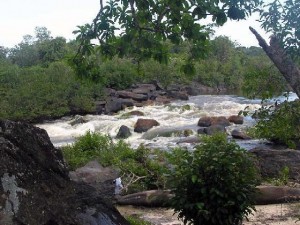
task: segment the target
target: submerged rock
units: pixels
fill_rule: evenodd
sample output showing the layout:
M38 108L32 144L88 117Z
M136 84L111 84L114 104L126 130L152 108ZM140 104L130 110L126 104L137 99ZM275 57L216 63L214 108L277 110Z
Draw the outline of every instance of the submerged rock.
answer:
M198 126L203 127L208 127L214 125L220 125L225 126L223 127L229 126L231 125L228 119L225 119L227 118L223 116L215 117L209 117L205 116L205 117L200 118L198 122Z
M227 132L226 131L225 127L222 125L212 125L208 127L205 127L204 129L204 133L208 135L211 135L222 132L223 133Z
M87 122L84 118L83 116L78 115L77 114L71 122L70 120L70 125L73 126L77 125L78 124L86 123Z
M0 120L0 225L83 225L87 224L104 225L113 225L128 224L126 220L122 217L114 207L107 203L105 203L94 188L85 184L77 184L69 179L68 173L60 150L54 148L45 130L33 126L25 123Z

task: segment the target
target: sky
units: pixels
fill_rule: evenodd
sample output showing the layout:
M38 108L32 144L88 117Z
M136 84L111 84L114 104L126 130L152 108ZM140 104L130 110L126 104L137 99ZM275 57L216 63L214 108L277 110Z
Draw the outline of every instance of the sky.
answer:
M72 31L76 30L76 26L91 22L96 15L99 9L99 0L1 0L0 7L0 46L13 47L22 41L24 35L34 35L34 28L38 26L46 27L51 33L52 37L62 36L69 40L76 38L72 33ZM258 18L255 15L245 21L241 21L237 22L233 21L227 22L223 27L216 29L216 35L226 35L233 41L235 41L243 46L249 47L252 46L259 46L254 36L249 30L249 26L253 27L267 39L269 37L260 28L259 22L254 21Z

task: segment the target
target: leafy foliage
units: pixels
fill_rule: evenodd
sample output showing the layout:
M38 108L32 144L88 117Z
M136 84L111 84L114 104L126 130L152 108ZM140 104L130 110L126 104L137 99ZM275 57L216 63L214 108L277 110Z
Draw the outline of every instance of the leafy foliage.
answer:
M275 108L275 106L271 105L263 107L257 111L255 116L259 119L257 124L253 129L253 133L259 138L265 138L278 143L285 144L291 148L298 148L300 143L300 121L300 105L299 101L290 102L286 101Z
M300 10L300 2L297 0L287 0L283 1L275 0L272 2L264 5L264 8L260 10L260 22L262 23L262 27L268 32L270 32L278 38L281 42L282 46L286 49L289 54L295 58L299 59L300 55L299 53L300 43L300 16L299 18Z
M251 98L256 98L258 97L264 99L269 99L275 96L281 95L284 91L288 89L285 81L283 77L279 74L277 69L273 66L268 64L264 64L260 62L252 62L250 65L249 63L245 72L243 82L244 80L244 84L242 88L244 94ZM259 61L259 58L254 59Z
M163 175L167 168L159 161L159 157L155 157L153 156L164 154L158 150L154 152L141 146L135 150L129 147L125 142L121 141L114 143L112 139L108 136L102 135L95 133L88 132L83 136L79 137L74 144L63 148L64 155L71 169L74 169L84 165L92 159L97 159L102 166L112 166L121 172L125 186L129 185L128 190L130 192L146 190L152 189L163 188L166 182ZM129 183L134 178L136 182Z
M94 99L101 98L101 88L95 84L76 80L75 74L69 66L61 62L59 62L50 64L48 68L45 68L37 66L28 68L21 68L8 64L4 65L0 70L0 92L1 96L0 105L1 103L0 114L1 118L20 120L27 120L31 121L40 118L50 118L62 116L71 112L92 112L94 109Z
M54 38L50 36L51 32L47 28L43 27L35 27L35 37L29 35L25 35L21 43L20 43L9 51L8 57L13 63L22 67L27 67L39 65L46 67L52 62L54 62L63 59L66 54L67 54L68 50L66 46L66 39L62 37L58 37Z
M254 208L254 202L255 188L258 183L258 174L250 155L246 150L242 149L234 142L228 142L225 134L218 134L214 136L202 138L204 143L196 147L195 151L191 152L187 150L179 149L174 150L169 156L171 164L174 166L172 175L173 185L173 192L175 196L173 199L172 207L185 224L237 225L245 216L249 215Z
M1 98L0 117L9 119L34 121L40 119L54 118L69 114L95 112L95 101L103 99L103 87L119 89L129 88L136 82L150 82L154 80L160 82L165 88L172 83L186 84L193 80L208 86L228 89L238 91L243 87L247 95L252 96L261 90L267 89L268 95L273 90L279 91L283 90L279 86L284 83L276 71L272 69L271 75L272 79L267 79L265 75L269 75L271 61L261 54L262 50L258 48L246 48L240 47L226 37L218 37L208 43L210 52L205 59L194 61L194 75L185 74L180 68L184 65L190 49L194 43L186 40L174 45L171 41L164 42L164 46L169 50L169 64L162 64L152 59L139 62L134 58L126 56L122 58L116 56L107 61L101 51L86 58L86 64L74 64L73 57L79 45L74 41L66 43L65 39L60 37L51 37L50 31L43 27L38 27L34 36L25 35L22 42L12 49L0 47L0 92ZM90 79L76 79L86 77Z
M217 25L223 25L228 19L238 20L242 19L251 14L252 10L261 3L257 0L245 1L209 1L201 0L197 1L191 0L166 0L162 1L150 0L137 1L135 0L109 0L105 5L100 1L101 7L93 23L80 26L74 33L78 35L77 38L81 43L77 56L75 58L76 64L88 64L88 56L92 55L96 51L109 58L117 55L121 57L127 56L132 57L139 62L151 58L161 63L167 63L169 59L169 50L163 42L167 40L174 44L179 45L184 39L188 40L192 43L189 47L182 69L183 73L195 73L194 60L203 57L206 53L209 35L211 31L210 26L202 25L198 21L211 17L213 22ZM95 47L90 40L99 39L99 46Z

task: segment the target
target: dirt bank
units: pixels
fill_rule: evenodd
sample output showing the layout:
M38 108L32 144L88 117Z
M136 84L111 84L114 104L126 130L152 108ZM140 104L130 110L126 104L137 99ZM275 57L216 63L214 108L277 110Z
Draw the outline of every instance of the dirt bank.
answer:
M243 225L295 225L300 224L300 220L298 223L297 221L300 216L300 203L290 203L288 204L280 204L264 205L256 206L256 212L253 213L253 215L249 216L249 221L244 220ZM169 209L159 208L147 208L143 207L123 206L119 206L118 209L122 215L126 216L131 215L137 216L145 220L150 222L154 225L182 225L183 223L178 220L176 215L173 215L173 211Z

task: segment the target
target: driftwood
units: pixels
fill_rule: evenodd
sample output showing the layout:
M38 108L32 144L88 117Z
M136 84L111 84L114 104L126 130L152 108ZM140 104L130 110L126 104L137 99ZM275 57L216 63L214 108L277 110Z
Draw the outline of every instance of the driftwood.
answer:
M170 201L173 195L172 195L170 190L153 190L149 191L146 191L132 194L119 197L117 200L117 204L122 205L133 205L137 206L158 207L166 207L170 206ZM300 188L293 188L285 186L258 186L257 189L258 189L255 201L257 205L261 205L282 203L286 203L291 202L300 201Z
M169 203L171 198L172 198L172 195L170 190L152 190L148 191L140 192L123 196L120 196L117 200L117 204L122 205L132 205L138 206L159 207L166 207L170 205Z
M280 203L284 203L300 201L300 189L298 188L293 188L285 186L259 186L258 189L258 193L256 197L256 204L258 205L275 204Z
M299 98L300 96L300 70L298 66L294 63L292 59L279 44L279 40L275 36L271 36L270 42L270 46L267 43L255 29L251 27L249 27L250 31L254 34L259 43L259 44L268 56L273 62L285 79L289 84L297 95Z

